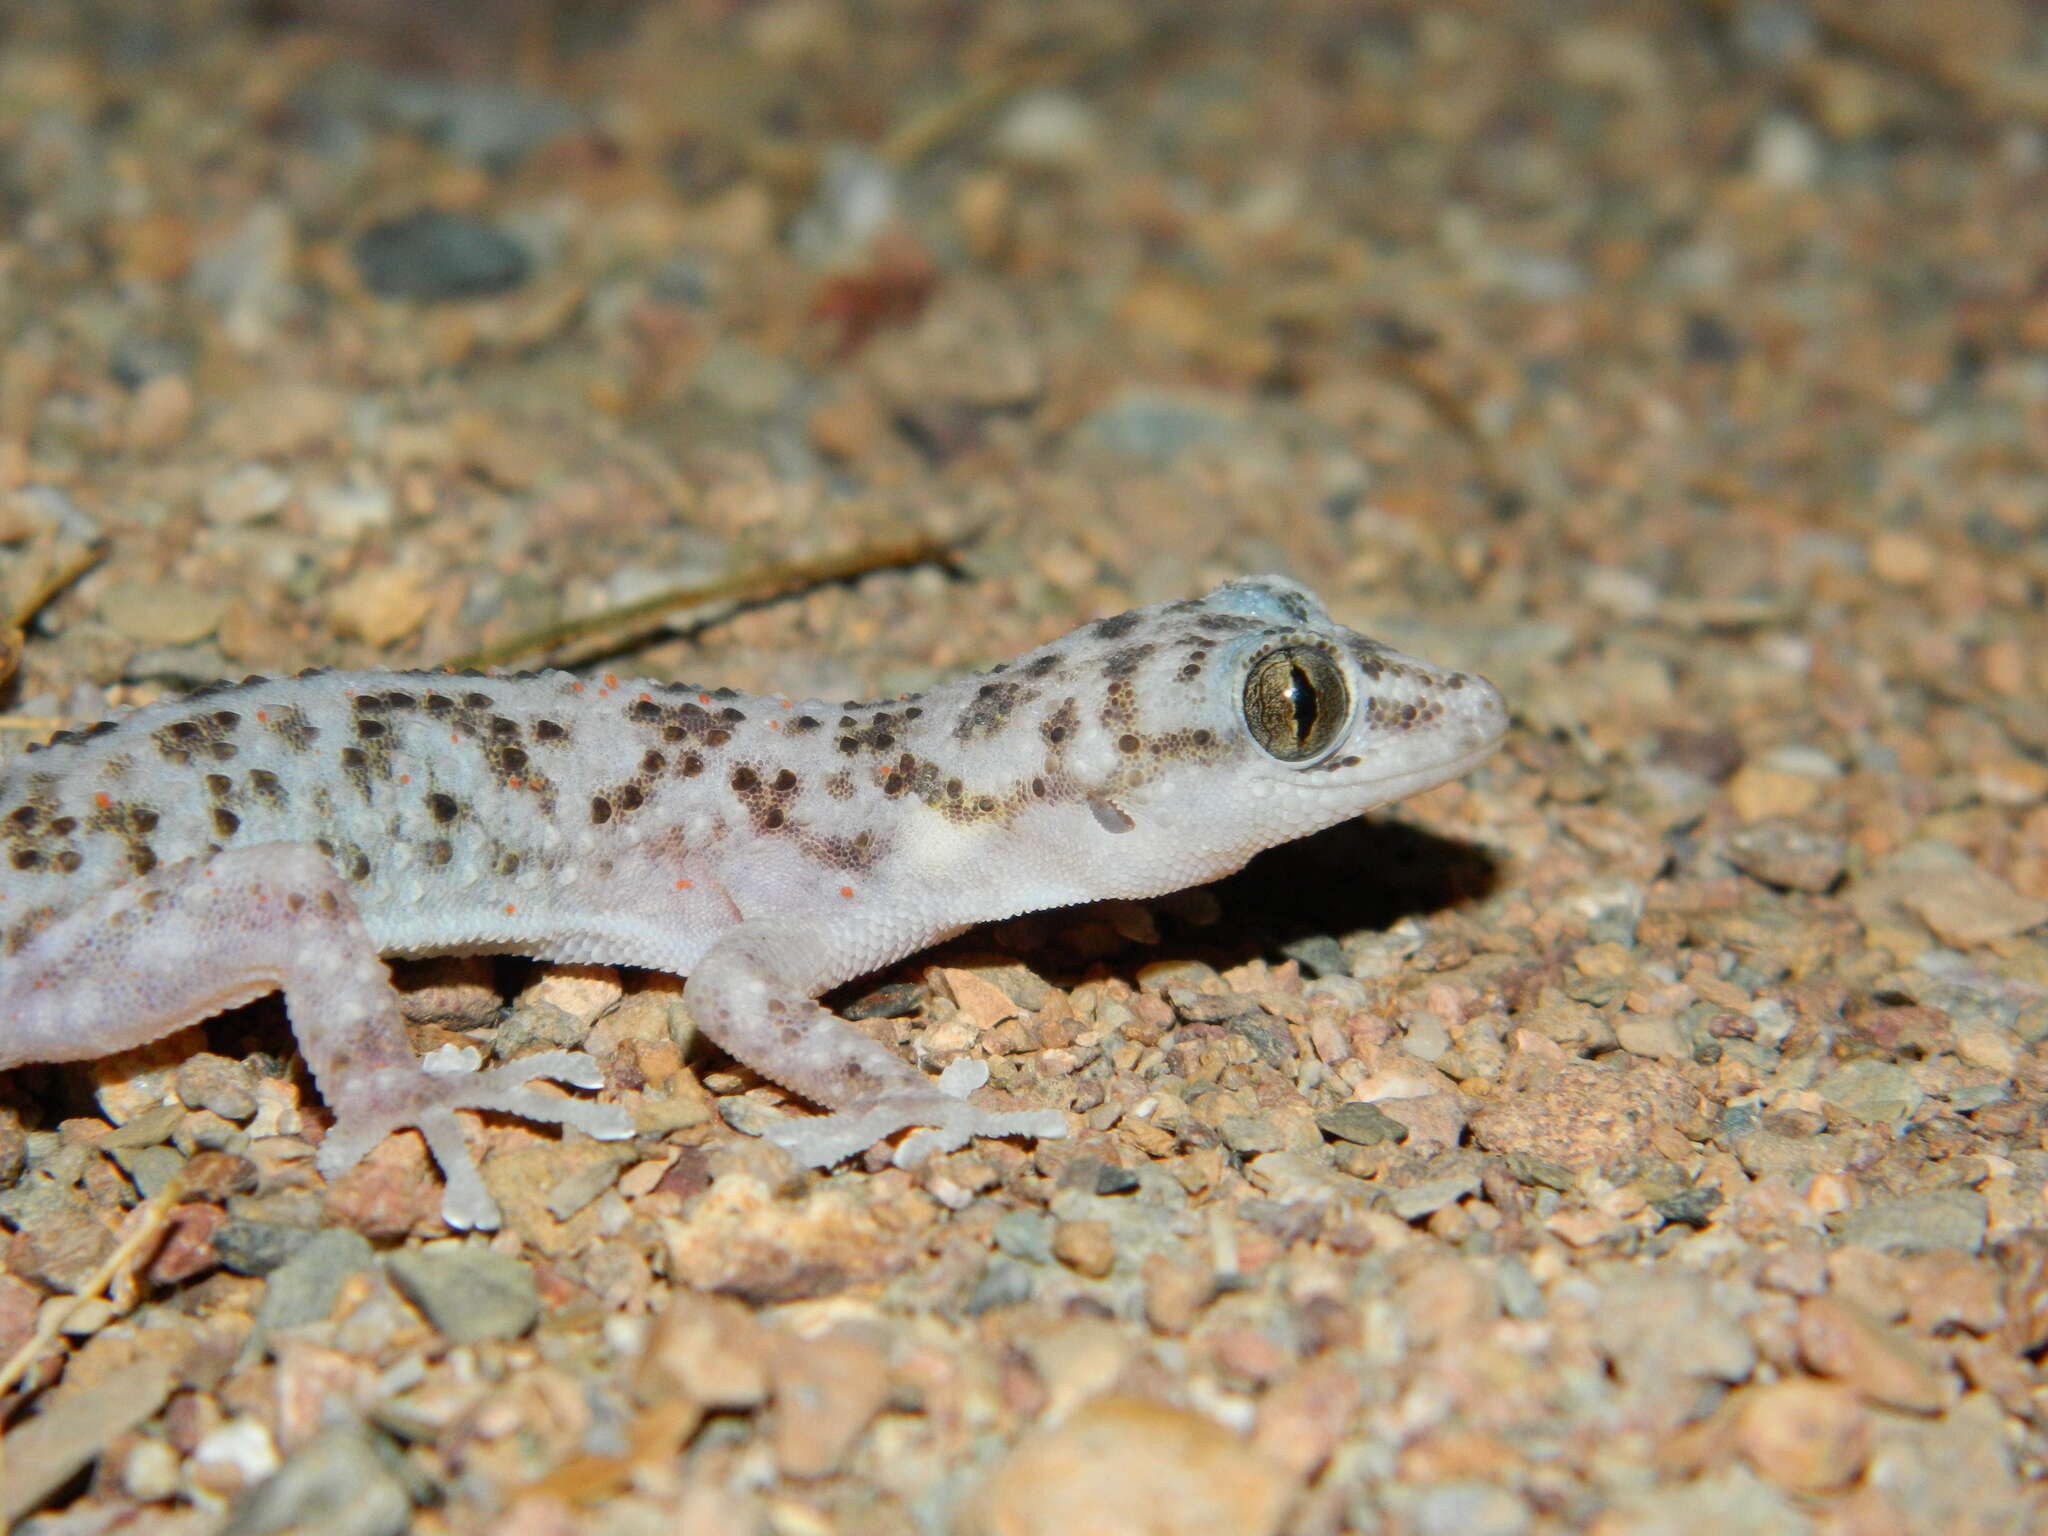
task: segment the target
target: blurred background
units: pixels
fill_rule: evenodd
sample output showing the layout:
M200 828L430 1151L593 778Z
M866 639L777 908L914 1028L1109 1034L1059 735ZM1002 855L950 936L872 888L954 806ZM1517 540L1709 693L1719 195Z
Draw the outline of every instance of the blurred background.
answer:
M1077 1531L1076 1507L1248 1533L2039 1530L2048 1336L2048 626L2048 8L2015 0L1633 0L1629 3L820 0L0 3L0 598L28 628L0 745L213 678L320 664L425 666L660 594L796 561L891 565L763 605L694 607L571 649L622 669L829 698L896 692L1009 657L1086 619L1267 569L1310 581L1344 622L1499 683L1518 723L1499 759L1383 820L1279 852L1218 894L1032 921L999 936L1033 964L908 966L871 1025L907 1052L991 1040L1003 1080L1075 1107L1072 1140L971 1150L924 1179L845 1168L801 1198L751 1164L667 1039L631 1041L679 1121L629 1178L526 1161L502 1245L548 1300L539 1340L454 1351L366 1278L356 1329L186 1380L164 1418L107 1447L84 1505L196 1529L281 1460L301 1512L330 1477L469 1530L548 1477L495 1531ZM106 1234L128 1185L34 1115L0 1291L0 1345L69 1274L29 1231ZM198 1241L147 1315L165 1338L243 1320L264 1290ZM704 1432L645 1392L701 1345L725 1370ZM347 1397L380 1413L376 1454L319 1451L320 1406ZM313 1213L395 1242L436 1218L352 1195ZM207 1218L278 1222L271 1186ZM501 1126L507 1159L581 1155Z

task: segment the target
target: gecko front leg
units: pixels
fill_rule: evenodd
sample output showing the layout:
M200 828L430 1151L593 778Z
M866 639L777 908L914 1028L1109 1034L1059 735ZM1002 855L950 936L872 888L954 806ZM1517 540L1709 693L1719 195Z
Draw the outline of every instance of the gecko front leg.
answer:
M178 861L104 893L39 932L0 965L0 1070L26 1062L83 1059L140 1044L270 992L282 989L296 1039L335 1121L318 1152L318 1167L329 1180L349 1170L387 1134L410 1126L421 1132L445 1176L444 1216L454 1228L495 1228L501 1216L465 1143L455 1110L484 1109L573 1126L597 1137L630 1135L630 1122L618 1107L543 1095L525 1085L544 1077L587 1087L599 1085L594 1062L573 1052L547 1052L482 1072L429 1072L412 1053L388 972L342 880L316 849L282 842Z
M986 1077L960 1061L935 1080L817 1005L815 994L859 969L835 953L827 929L790 920L760 919L744 923L719 938L690 974L684 998L696 1022L714 1042L767 1077L834 1111L822 1117L786 1117L763 1134L805 1166L824 1167L853 1155L897 1131L915 1128L896 1153L897 1166L909 1167L979 1136L1056 1138L1067 1134L1066 1116L1058 1110L1001 1111L978 1108L965 1099Z

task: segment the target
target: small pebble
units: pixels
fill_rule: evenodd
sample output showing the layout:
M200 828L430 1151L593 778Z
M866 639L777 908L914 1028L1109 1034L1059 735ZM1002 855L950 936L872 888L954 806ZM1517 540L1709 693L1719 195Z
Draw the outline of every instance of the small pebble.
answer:
M1983 1195L1972 1189L1948 1188L1877 1201L1851 1209L1831 1222L1841 1242L1892 1253L1924 1253L1946 1248L1975 1254L1983 1245L1989 1212Z
M1815 1083L1814 1091L1828 1103L1864 1124L1899 1126L1910 1120L1924 1102L1924 1093L1910 1071L1895 1064L1867 1057L1844 1064Z
M380 298L431 302L482 297L517 288L528 277L530 262L524 249L493 226L471 217L424 207L404 216L375 224L358 236L351 251L358 272L366 287Z
M1184 1536L1275 1536L1293 1489L1291 1478L1214 1421L1191 1411L1133 1397L1109 1396L1091 1402L1063 1422L1025 1439L999 1461L969 1505L963 1529L973 1536L1074 1536L1075 1532L1158 1531Z
M1812 830L1787 818L1768 818L1738 830L1727 842L1726 856L1738 869L1765 883L1784 889L1818 894L1829 890L1842 876L1847 866L1847 844L1842 838Z
M205 1052L197 1052L179 1064L174 1081L179 1100L190 1109L207 1110L231 1121L242 1122L253 1118L258 1107L254 1084L254 1075L246 1063Z
M435 598L422 575L409 567L383 566L366 569L333 590L327 597L327 617L336 635L359 639L375 646L388 646L418 630L433 610Z
M402 1292L452 1344L470 1344L520 1337L539 1319L540 1303L532 1268L525 1261L460 1240L392 1253L385 1263L393 1281Z
M1747 1388L1736 1398L1735 1443L1741 1454L1764 1480L1793 1493L1816 1494L1844 1487L1860 1473L1870 1451L1869 1423L1865 1412L1847 1388L1804 1378L1794 1378Z
M389 487L377 482L346 482L315 486L303 496L306 511L320 537L336 543L349 543L390 528L396 520L396 501Z
M1109 1222L1098 1220L1068 1220L1055 1224L1052 1239L1052 1254L1063 1264L1088 1278L1099 1279L1106 1277L1113 1267L1116 1251L1113 1233Z
M291 481L277 469L259 460L238 465L209 481L201 492L201 513L208 523L223 527L241 527L260 521L283 508L291 494Z
M1908 1340L1884 1328L1851 1305L1831 1296L1814 1296L1800 1301L1796 1332L1802 1359L1815 1374L1841 1382L1867 1403L1909 1412L1934 1414L1946 1407L1950 1394Z
M125 638L150 646L180 646L203 640L215 631L228 604L229 594L219 591L200 591L178 581L130 581L113 584L103 592L98 607L101 618Z
M126 437L129 447L144 453L160 452L176 445L186 434L196 408L191 382L180 373L161 373L141 384L130 404L126 425Z
M257 1321L264 1329L281 1329L326 1319L331 1314L345 1280L371 1265L375 1254L367 1240L356 1232L341 1228L326 1228L301 1241L286 1238L268 1243L247 1241L249 1233L236 1237L233 1225L216 1237L216 1250L235 1255L237 1265L261 1266L277 1248L289 1249L289 1255L269 1270Z
M876 1344L846 1329L815 1339L778 1338L769 1356L774 1395L769 1433L779 1468L787 1475L799 1478L821 1477L838 1470L890 1395L886 1355Z
M1357 1145L1369 1147L1402 1140L1407 1134L1406 1128L1373 1104L1349 1101L1317 1117L1317 1125L1328 1136Z
M1905 906L1919 916L1941 941L1963 949L2013 938L2048 922L2048 901L2019 893L2005 882L1972 864L1932 873L1905 897Z
M1418 1221L1478 1191L1480 1184L1480 1172L1476 1167L1470 1170L1427 1180L1396 1190L1387 1197L1386 1206L1391 1213L1405 1221Z
M414 1508L392 1460L380 1452L366 1430L350 1425L327 1430L288 1458L272 1472L236 1502L234 1529L251 1533L318 1531L323 1536L399 1536L411 1527Z

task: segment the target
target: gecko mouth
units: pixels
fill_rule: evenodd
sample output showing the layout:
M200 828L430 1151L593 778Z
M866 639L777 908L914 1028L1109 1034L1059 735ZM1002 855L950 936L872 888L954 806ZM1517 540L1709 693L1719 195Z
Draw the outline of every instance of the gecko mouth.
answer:
M1385 791L1385 803L1462 776L1485 761L1497 751L1505 735L1509 723L1505 704L1495 689L1481 678L1475 681L1485 692L1466 729L1472 744L1461 751L1433 762L1388 774L1374 782L1374 789Z

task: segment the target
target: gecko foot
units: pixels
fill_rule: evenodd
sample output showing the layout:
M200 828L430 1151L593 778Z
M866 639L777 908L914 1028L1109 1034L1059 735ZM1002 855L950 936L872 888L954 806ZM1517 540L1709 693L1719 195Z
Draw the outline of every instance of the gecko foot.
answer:
M469 1047L446 1047L429 1055L417 1070L389 1069L352 1081L339 1103L330 1098L336 1121L321 1146L316 1161L322 1175L331 1181L356 1165L384 1136L407 1127L419 1130L444 1177L443 1217L453 1228L492 1230L500 1224L501 1212L486 1188L455 1113L459 1109L488 1110L534 1121L564 1124L599 1139L620 1140L634 1133L630 1118L620 1106L536 1093L525 1085L544 1079L586 1089L602 1086L602 1075L589 1055L564 1051L541 1052L495 1068L477 1070L478 1054Z
M912 1169L935 1155L957 1149L976 1137L1023 1136L1050 1140L1067 1135L1066 1115L1058 1110L991 1111L968 1104L966 1096L988 1080L986 1064L964 1058L949 1065L937 1081L923 1091L896 1091L865 1102L846 1105L821 1117L786 1116L762 1132L764 1139L786 1150L803 1167L826 1167L859 1153L895 1131L916 1128L895 1151L894 1164Z

